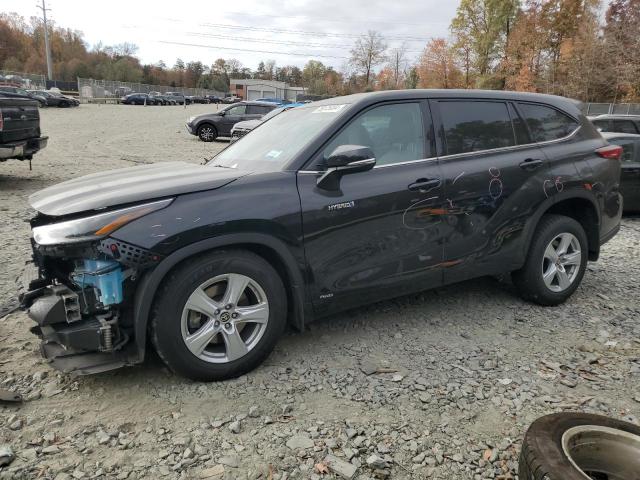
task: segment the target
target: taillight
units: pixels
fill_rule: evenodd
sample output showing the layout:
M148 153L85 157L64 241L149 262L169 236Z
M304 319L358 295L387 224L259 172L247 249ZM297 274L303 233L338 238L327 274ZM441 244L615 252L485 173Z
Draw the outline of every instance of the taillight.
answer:
M3 131L3 127L4 123L2 111L0 109L0 132Z
M595 151L600 157L613 160L620 160L623 152L623 147L616 145L608 145L595 150Z

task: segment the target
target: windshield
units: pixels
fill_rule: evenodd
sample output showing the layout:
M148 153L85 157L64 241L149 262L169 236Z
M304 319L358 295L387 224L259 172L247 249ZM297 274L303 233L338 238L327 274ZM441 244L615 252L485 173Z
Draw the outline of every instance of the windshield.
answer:
M345 110L346 104L300 107L291 109L276 116L259 128L255 129L239 141L232 144L213 159L208 165L222 167L264 172L281 170L312 140Z

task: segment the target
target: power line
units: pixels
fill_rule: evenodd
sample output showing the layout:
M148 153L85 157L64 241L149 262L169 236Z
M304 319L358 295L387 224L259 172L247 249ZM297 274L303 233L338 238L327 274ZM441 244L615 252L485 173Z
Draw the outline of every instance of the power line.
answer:
M359 38L363 35L332 32L304 31L305 30L292 30L273 28L223 24L203 23L198 26L206 27L210 27L235 30L245 30L259 32L277 33L310 36L319 36L341 38ZM426 42L431 39L425 37L405 36L384 35L384 38L394 40L401 40L415 42Z
M241 12L223 11L223 15L227 14L259 17L280 18L321 20L326 21L354 24L373 23L424 27L425 24L439 24L448 25L450 22L432 21L424 21L419 23L391 21L379 19L365 18L349 19L313 16L313 17L301 15L262 14L250 12Z
M248 49L221 47L213 45L207 45L190 43L167 41L159 41L159 43L175 45L205 48L223 50L254 53L261 53L277 55L297 56L317 58L324 58L347 59L350 57L330 55L326 55L314 53L290 52Z
M186 34L190 36L213 38L225 40L231 40L239 42L260 43L265 43L281 45L303 46L304 47L329 49L348 50L352 49L354 45L344 44L333 44L321 43L301 42L277 40L270 40L247 37L242 37L218 34L212 34L197 32L187 32ZM408 53L420 53L424 50L404 50ZM393 49L398 47L389 47Z

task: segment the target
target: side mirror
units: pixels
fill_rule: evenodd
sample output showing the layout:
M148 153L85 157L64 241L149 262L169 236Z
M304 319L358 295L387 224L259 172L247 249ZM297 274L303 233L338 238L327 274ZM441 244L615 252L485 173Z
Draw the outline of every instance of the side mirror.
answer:
M329 190L335 190L339 188L339 182L341 177L345 174L363 172L371 169L375 166L376 160L373 151L368 147L356 145L343 145L337 147L331 154L327 160L327 171L317 180L317 187Z
M223 110L217 113L221 116L225 116L226 115L226 111Z

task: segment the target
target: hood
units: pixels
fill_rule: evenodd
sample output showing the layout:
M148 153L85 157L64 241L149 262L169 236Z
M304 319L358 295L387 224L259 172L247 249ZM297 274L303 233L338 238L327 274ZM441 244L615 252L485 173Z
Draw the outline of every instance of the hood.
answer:
M167 162L96 173L60 183L35 193L29 197L29 203L36 210L49 216L59 216L158 198L219 188L232 182L245 174L233 169L219 168L182 162Z
M253 119L255 120L248 120L239 122L234 125L233 129L251 130L253 129L262 123L262 120L258 119Z
M206 113L198 115L197 115L193 117L192 116L193 122L197 122L203 119L211 119L216 117L220 117L219 112L212 112L210 113Z

